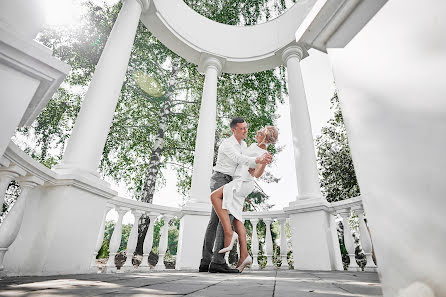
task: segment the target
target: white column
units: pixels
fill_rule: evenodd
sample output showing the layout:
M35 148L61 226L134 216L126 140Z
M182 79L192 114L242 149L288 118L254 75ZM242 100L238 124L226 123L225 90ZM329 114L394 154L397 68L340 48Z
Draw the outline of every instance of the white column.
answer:
M297 45L286 48L281 56L287 68L288 80L288 86L290 113L294 154L298 193L297 201L312 198L322 199L320 188L312 131L305 92L300 65L300 62L306 53L305 49Z
M19 232L22 222L26 206L27 197L29 193L32 189L38 185L42 185L44 181L34 176L28 176L24 177L19 177L17 180L21 187L21 193L17 200L0 226L0 271L3 270L3 260L5 255L8 250L9 246L14 242Z
M210 178L212 170L215 137L216 119L217 83L218 76L222 70L223 65L223 61L218 58L202 54L198 68L200 72L205 74L205 78L196 139L190 197L183 209L178 244L178 249L176 267L178 269L196 269L200 262L204 235L209 219L209 213L211 209L210 196Z
M97 272L98 268L96 264L96 257L103 243L104 236L105 226L106 217L108 213L113 207L112 205L106 205L103 216L101 225L100 226L96 244L94 250L91 261L90 268L91 272Z
M109 130L125 76L142 8L147 9L148 5L147 0L125 0L105 46L97 66L68 143L61 165L54 167L61 173L69 173L73 172L86 173L98 177L97 169Z
M0 167L0 211L1 213L1 208L4 202L6 190L8 189L8 187L12 180L13 180L19 176L23 176L27 173L24 170L15 165L11 165L13 166L5 167Z
M159 258L157 263L155 267L156 270L165 270L166 268L164 263L164 259L166 252L168 244L168 235L169 223L172 216L166 215L164 215L164 224L161 230L161 236L159 244Z
M285 230L286 218L279 218L280 225L281 229L280 234L280 247L281 261L282 263L280 268L283 269L289 269L289 266L287 258L287 238Z
M112 236L110 240L109 249L109 258L106 264L105 268L105 272L116 272L115 257L119 248L121 243L122 229L122 222L124 214L129 210L125 208L119 208L119 207L115 209L118 213L118 219L115 225Z
M272 220L271 218L264 218L263 220L266 226L266 232L265 241L266 249L267 263L265 269L270 269L274 267L273 260L272 262L273 250L273 245L271 233L271 229L270 227Z
M126 257L127 255L126 261L122 267L123 271L131 271L133 270L133 266L132 262L133 254L136 248L138 237L138 223L140 218L143 213L143 211L137 210L132 210L132 214L134 215L134 221L129 237L126 250Z
M348 219L349 219L351 213L350 209L345 209L339 212L339 213L343 220L344 232L344 242L348 255L350 259L350 263L348 269L350 271L356 271L360 270L355 258L355 250L353 238Z
M367 263L365 269L367 271L377 271L377 267L374 262L372 258L372 243L370 234L365 222L363 213L364 211L362 207L361 207L357 209L355 209L355 211L359 219L359 220L360 242L363 250L366 257Z
M250 219L250 221L252 225L253 231L252 229L251 247L253 263L252 262L251 269L254 270L258 270L259 268L258 259L259 245L257 229L258 219Z
M153 246L153 241L154 229L155 221L159 214L154 214L146 213L147 216L149 216L150 222L144 241L143 246L143 256L142 261L139 267L137 268L143 271L149 271L150 267L148 263L148 258Z
M218 77L224 64L218 59L214 57L206 57L200 64L199 68L204 68L205 78L198 125L196 143L195 148L192 181L188 206L200 204L208 211L210 202L210 189L209 184L212 171L212 167L214 154L214 149L216 122L217 83Z

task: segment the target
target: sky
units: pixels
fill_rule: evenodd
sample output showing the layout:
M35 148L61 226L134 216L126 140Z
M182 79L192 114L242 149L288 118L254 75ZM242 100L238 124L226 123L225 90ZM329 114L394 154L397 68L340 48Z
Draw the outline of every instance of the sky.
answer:
M328 56L315 50L310 50L310 55L301 62L302 72L314 139L332 115L330 108L330 99L334 92L334 82ZM270 167L275 176L280 178L279 182L270 184L259 182L263 190L270 196L269 203L274 205L272 209L281 209L296 199L297 191L297 185L294 164L294 158L292 150L291 128L288 101L287 97L284 104L280 104L278 111L279 117L277 125L280 132L278 146L284 146L283 151L274 156L275 162ZM83 0L42 0L47 18L47 25L69 25L78 21L81 13L80 4ZM168 168L163 172L166 179L165 186L156 191L153 203L162 205L178 207L182 202L182 196L176 192L176 175L173 169ZM121 197L131 197L126 191L125 185L112 184L112 188L118 191ZM117 0L105 0L109 4L117 3ZM99 4L104 0L93 0Z

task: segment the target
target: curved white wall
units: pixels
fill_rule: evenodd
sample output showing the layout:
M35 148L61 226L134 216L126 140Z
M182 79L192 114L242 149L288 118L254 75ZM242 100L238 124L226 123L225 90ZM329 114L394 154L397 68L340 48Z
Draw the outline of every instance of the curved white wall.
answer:
M262 24L251 26L234 26L217 23L202 16L190 8L181 0L154 0L147 12L141 16L141 20L154 35L169 48L192 63L198 64L201 53L206 53L221 57L227 61L223 69L224 72L243 73L255 72L273 68L282 64L281 56L277 54L286 46L295 41L295 32L306 16L316 1L312 0L299 1L283 14L271 21Z

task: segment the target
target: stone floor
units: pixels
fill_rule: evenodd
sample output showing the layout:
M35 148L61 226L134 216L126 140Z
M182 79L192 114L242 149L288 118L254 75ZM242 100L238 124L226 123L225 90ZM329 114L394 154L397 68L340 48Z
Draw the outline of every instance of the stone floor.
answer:
M246 271L241 274L218 274L191 272L173 271L141 273L95 274L73 275L38 277L8 277L0 279L0 296L142 296L242 296L280 296L317 297L328 296L332 297L353 296L382 296L381 286L377 274L368 272L324 272L284 270L272 271Z

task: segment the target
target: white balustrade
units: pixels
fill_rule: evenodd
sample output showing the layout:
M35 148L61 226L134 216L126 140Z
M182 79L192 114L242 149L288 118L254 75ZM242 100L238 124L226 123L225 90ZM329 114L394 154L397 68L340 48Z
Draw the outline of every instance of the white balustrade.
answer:
M364 218L363 209L362 207L358 207L355 211L359 219L360 242L365 255L366 255L366 259L367 263L365 267L366 272L367 271L377 271L377 267L374 262L372 256L372 251L373 249L371 237L365 221Z
M161 236L159 244L159 257L158 262L155 267L156 270L165 270L166 268L164 263L164 259L166 252L168 244L168 236L169 222L172 217L172 216L167 215L163 215L164 220L164 224L161 230Z
M287 238L285 230L286 218L279 218L280 226L280 252L282 265L281 263L281 269L289 269L289 266L287 258Z
M145 203L119 197L103 197L108 199L107 205L103 211L101 224L93 251L88 255L91 271L97 271L96 264L96 256L103 243L106 215L113 206L118 212L118 218L110 242L109 252L110 256L104 270L106 272L112 272L116 271L114 259L120 246L122 234L122 222L124 214L131 209L136 218L127 244L127 258L122 270L126 271L133 270L131 263L132 253L135 249L138 223L139 218L143 212L150 216L150 224L144 241L142 262L137 270L144 271L149 271L148 259L153 243L155 220L159 214L164 214L165 225L160 230L161 236L159 246L159 260L155 268L161 270L165 269L164 260L167 251L169 223L170 219L176 216L181 216L181 209L173 208ZM23 157L18 149L10 145L0 165L0 186L3 193L12 180L18 180L23 190L17 201L0 227L0 263L20 231L20 226L24 213L28 193L34 186L45 183L54 184L58 182L58 174L51 172L30 158ZM271 228L272 218L277 218L280 223L280 256L282 260L281 269L289 268L287 257L288 250L285 225L289 215L286 209L281 211L255 212L244 213L244 218L250 220L253 228L251 243L251 251L253 262L251 269L259 269L258 259L259 243L257 225L260 219L265 222L266 232L265 243L267 262L266 268L273 268L273 246ZM361 198L357 197L342 201L330 203L331 214L340 214L344 223L344 241L350 260L349 270L359 270L355 257L354 243L348 220L352 209L356 211L359 218L360 241L367 259L366 270L376 271L376 266L372 259L372 244L371 237L365 222L364 217ZM333 246L334 249L340 249L337 241ZM19 177L28 173L28 177ZM5 266L10 261L5 259ZM304 228L298 226L294 228Z
M119 207L115 209L118 213L118 219L115 225L112 236L110 240L109 249L109 258L105 266L105 272L116 272L115 257L119 248L121 243L122 229L122 222L124 214L129 210L126 208L119 208Z
M126 250L126 255L127 257L125 262L122 268L120 268L124 271L131 271L133 270L133 266L132 261L134 252L136 248L138 237L138 224L139 220L143 213L142 211L138 210L132 210L132 214L134 215L134 221L129 237Z
M113 207L112 205L106 205L103 216L101 226L100 226L97 240L92 257L90 267L91 272L97 272L98 268L96 264L96 258L99 251L103 243L106 219L106 217L108 213Z
M273 255L273 245L271 233L271 229L270 227L273 220L270 218L264 218L263 220L266 226L266 233L265 240L266 252L265 254L267 258L267 263L265 267L265 269L272 269L274 266L272 259Z
M259 245L257 229L257 225L259 221L258 219L251 219L252 228L253 228L252 234L251 245L252 256L253 262L251 265L251 269L255 270L259 269L258 259Z
M29 193L32 189L38 185L42 185L44 181L34 176L26 176L17 178L17 182L18 182L22 190L20 195L15 203L4 220L0 226L0 271L3 270L3 261L4 257L10 246L13 243L17 236L21 226L26 206L27 197Z
M150 222L144 241L143 246L143 256L142 261L138 269L142 271L149 271L150 267L148 263L148 258L152 250L153 244L154 228L156 217L160 214L156 214L146 213L147 216L149 216Z
M339 213L343 220L344 232L344 242L350 261L350 263L348 269L350 271L356 271L360 270L360 269L356 261L355 254L355 248L351 230L349 223L349 219L351 212L350 208L343 210Z

